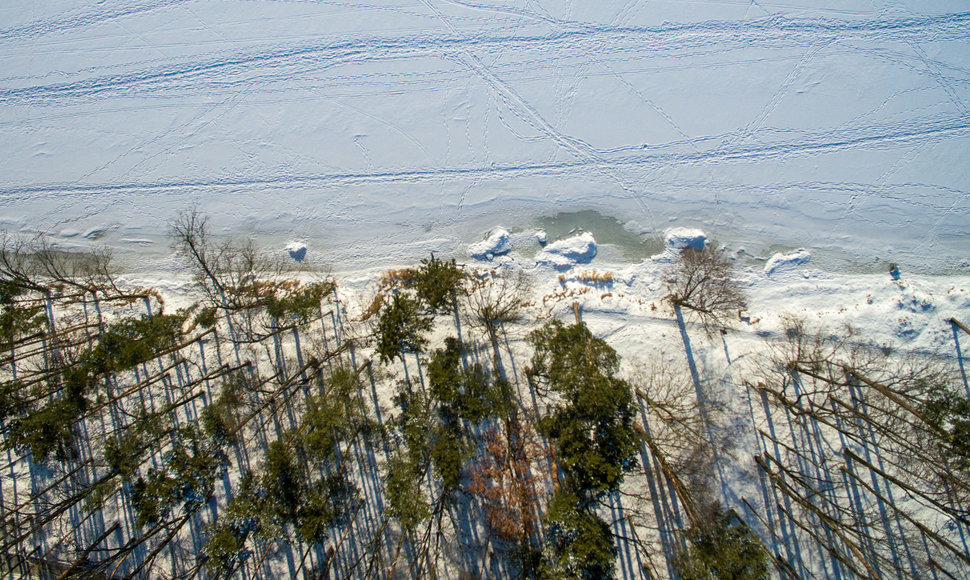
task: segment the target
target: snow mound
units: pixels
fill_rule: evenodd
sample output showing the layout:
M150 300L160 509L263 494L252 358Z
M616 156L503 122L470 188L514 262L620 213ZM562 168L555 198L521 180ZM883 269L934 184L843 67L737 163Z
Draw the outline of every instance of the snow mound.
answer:
M900 310L915 313L931 313L937 309L933 295L913 288L909 286L900 285L902 290L901 294L896 301L896 307Z
M90 240L98 240L107 232L107 228L92 228L88 230L83 234L83 238Z
M536 257L536 262L550 264L556 267L563 268L580 263L587 263L595 257L597 252L596 242L592 234L587 232L548 244Z
M677 250L681 250L685 248L691 248L699 250L703 249L707 241L705 233L699 229L680 227L666 229L664 235L665 245L668 249Z
M289 255L294 261L301 262L305 259L307 251L306 245L298 242L289 243L284 249L288 252Z
M776 253L771 256L766 263L764 269L765 275L770 275L780 270L784 270L808 263L811 258L811 254L808 250L800 249L786 253Z
M509 232L503 228L495 228L484 241L469 245L468 251L471 258L482 260L490 260L495 256L508 253L512 248Z

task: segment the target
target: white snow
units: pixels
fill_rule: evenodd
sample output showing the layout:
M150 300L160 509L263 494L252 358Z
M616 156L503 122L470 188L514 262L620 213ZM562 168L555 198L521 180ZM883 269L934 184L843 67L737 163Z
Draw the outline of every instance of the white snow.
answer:
M666 248L673 250L681 250L685 248L703 249L706 244L707 238L706 234L701 230L693 228L679 227L665 229L664 240Z
M707 2L604 0L358 0L347 2L112 0L84 3L7 0L0 8L0 227L27 237L47 231L65 248L111 247L125 265L123 281L134 286L159 286L173 309L192 302L190 276L175 266L165 224L193 205L209 217L213 234L252 237L260 246L318 266L332 266L352 321L367 305L380 272L430 255L494 260L488 267L531 275L530 320L572 319L572 302L579 303L584 321L622 354L625 371L657 361L683 366L685 346L665 302L664 273L676 250L716 240L734 253L749 305L745 320L715 339L691 330L693 354L706 381L730 381L782 328L783 315L795 315L832 327L850 323L865 343L955 356L950 316L970 324L970 263L966 253L970 205L970 14L964 1L726 0ZM541 218L592 209L621 221L626 229L668 251L644 260L622 261L608 236L537 231ZM508 351L525 355L522 327L516 327ZM893 281L887 264L899 263L906 276ZM768 256L771 246L802 249Z
M597 248L594 237L588 231L580 234L550 243L536 256L536 262L543 264L548 264L558 268L567 268L574 265L588 263L596 256Z
M492 230L485 240L468 246L468 253L470 257L481 260L490 260L495 256L503 255L511 251L512 247L510 235L506 229L500 227Z
M789 270L809 262L811 258L811 252L805 249L799 249L785 253L775 253L768 259L764 267L764 274L769 276L777 272L785 270Z

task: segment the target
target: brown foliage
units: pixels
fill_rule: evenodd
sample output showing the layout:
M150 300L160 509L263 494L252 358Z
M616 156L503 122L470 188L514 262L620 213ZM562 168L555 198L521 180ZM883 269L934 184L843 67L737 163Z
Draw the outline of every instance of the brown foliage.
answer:
M508 435L494 427L484 433L480 452L470 471L469 491L482 499L488 527L500 538L507 541L519 541L535 532L537 528L542 492L548 479L548 470L550 450L534 430L531 421L524 423L513 417L507 424Z
M386 299L384 295L378 292L374 297L370 304L362 313L359 318L360 321L366 321L378 313L385 303Z
M405 268L403 269L390 269L381 273L378 283L379 291L386 292L394 290L407 288L413 285L417 272L414 268Z

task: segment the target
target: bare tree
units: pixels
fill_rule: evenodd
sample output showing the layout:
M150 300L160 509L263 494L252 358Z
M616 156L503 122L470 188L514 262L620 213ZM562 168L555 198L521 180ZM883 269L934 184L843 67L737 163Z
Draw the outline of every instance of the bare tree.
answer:
M637 369L631 379L643 410L643 416L654 440L662 449L667 459L684 479L696 482L699 489L704 478L713 479L714 473L713 463L715 455L728 443L722 440L711 441L708 422L721 423L720 413L723 403L708 399L707 422L695 397L690 375L683 368L671 366L660 361L653 361L649 367ZM714 485L705 481L704 486Z
M48 289L38 278L37 268L31 257L35 250L30 243L12 236L4 230L0 244L0 279L6 285L21 291L35 291L42 292Z
M956 375L943 359L870 345L850 327L834 331L809 325L794 317L786 320L783 340L774 343L745 383L762 403L763 415L757 432L763 449L755 461L786 505L777 504L778 514L791 523L786 534L807 536L828 554L826 566L846 568L861 576L882 568L913 576L926 576L932 567L947 573L970 563L970 558L955 543L953 534L940 534L933 521L947 521L950 527L967 525L967 451L960 438L970 409ZM914 498L915 503L897 501L902 497Z
M500 275L493 270L483 275L472 275L472 288L466 296L466 304L471 320L471 325L483 331L488 338L492 349L493 364L500 377L505 378L505 370L502 362L499 337L506 324L519 321L522 317L527 304L525 297L529 295L529 283L523 272L512 275Z
M669 292L665 298L677 309L683 308L691 312L709 333L728 325L746 306L746 300L739 284L734 275L734 265L722 252L706 245L704 249L685 248L681 251L679 261L666 273Z
M41 274L59 283L84 291L95 293L100 291L106 293L111 290L121 293L115 285L111 251L106 248L98 248L90 252L72 252L61 250L55 247L45 238L40 238L34 258Z
M473 288L467 296L467 308L471 315L473 325L483 329L493 342L497 342L498 332L503 325L520 320L527 304L526 298L529 294L529 283L524 273L501 275L492 270L483 276L475 276L473 284Z
M0 278L7 284L25 291L45 292L56 289L70 289L76 292L98 294L105 298L133 295L120 291L115 282L116 270L113 264L111 251L103 247L87 251L70 251L59 248L43 235L29 240L19 239L4 232L0 244Z
M195 275L196 280L211 302L231 311L251 308L260 302L260 286L258 276L282 269L259 252L251 241L240 242L230 239L219 242L213 240L208 227L208 217L199 214L196 209L192 209L179 214L170 225L172 244L177 253L187 260Z
M690 374L682 367L669 365L660 360L653 360L649 366L639 366L634 370L631 379L641 412L640 434L650 455L657 458L659 470L650 485L669 486L670 496L676 496L683 508L688 523L697 527L720 510L717 482L717 457L724 452L729 443L728 432L712 428L722 422L722 402L709 400L704 412L696 398ZM670 520L668 515L673 506L660 507L666 501L663 495L647 494L630 506L636 511L640 504L652 504L653 509L637 520L639 525L657 528L665 556L672 562L681 532L680 526Z
M292 271L282 260L276 259L263 252L250 240L241 241L230 239L219 241L213 240L208 227L208 219L193 209L179 214L170 225L170 234L173 248L188 264L193 271L195 280L204 293L208 307L217 309L226 316L235 340L242 342L254 342L278 331L282 318L298 318L302 323L319 316L319 304L333 289L333 281L327 280L306 285L291 278Z

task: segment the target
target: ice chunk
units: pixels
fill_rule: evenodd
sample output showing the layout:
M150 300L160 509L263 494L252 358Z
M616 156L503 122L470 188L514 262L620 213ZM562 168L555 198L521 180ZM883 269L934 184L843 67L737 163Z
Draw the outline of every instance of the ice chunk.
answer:
M676 227L665 230L664 237L666 247L673 250L681 250L688 247L699 250L703 249L706 243L706 236L704 232L698 229L681 227Z
M807 250L803 249L799 249L794 251L786 253L776 253L771 256L766 263L764 269L765 275L770 275L780 270L789 269L809 262L812 254Z
M598 251L593 235L587 232L548 244L536 257L537 262L550 264L559 267L567 267L579 263L587 263L593 259Z
M307 251L306 245L298 242L292 242L285 247L285 249L293 260L301 263L305 258Z
M509 232L503 228L495 228L485 240L474 244L471 244L468 249L469 255L473 258L483 260L490 260L493 256L500 255L507 253L511 250L511 242Z

